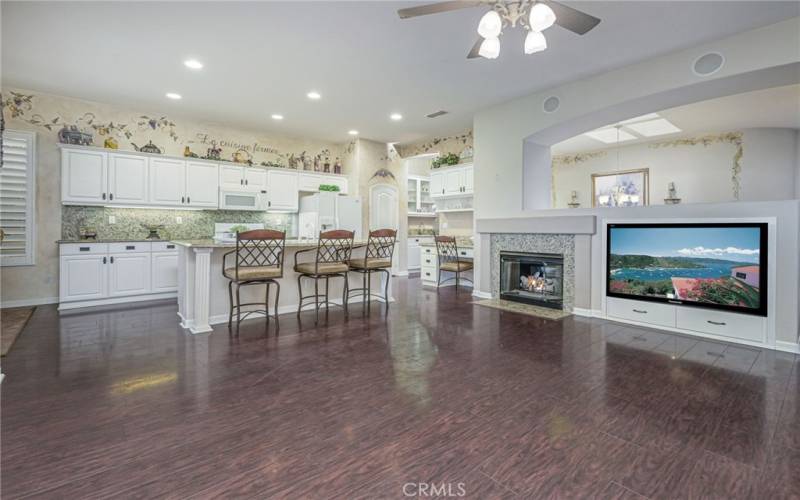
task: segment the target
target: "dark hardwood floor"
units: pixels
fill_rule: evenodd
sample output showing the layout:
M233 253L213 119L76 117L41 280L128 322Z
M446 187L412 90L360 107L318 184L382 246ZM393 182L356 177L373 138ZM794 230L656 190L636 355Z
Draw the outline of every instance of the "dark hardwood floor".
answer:
M394 279L396 302L386 317L375 304L367 317L354 305L348 322L333 309L327 322L315 328L311 312L299 324L293 314L281 317L279 333L259 319L244 323L237 337L218 325L212 334L193 336L180 329L173 303L59 317L54 307L39 307L9 355L2 362L2 498L72 498L404 498L404 494L465 494L469 498L800 498L800 369L794 355L705 341L576 316L557 322L472 305L467 289L422 290L417 279Z

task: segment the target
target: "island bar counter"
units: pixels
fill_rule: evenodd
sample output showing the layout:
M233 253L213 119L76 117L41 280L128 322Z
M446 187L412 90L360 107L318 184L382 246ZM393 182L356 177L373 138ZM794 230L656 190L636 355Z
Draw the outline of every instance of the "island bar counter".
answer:
M211 239L197 240L175 240L170 242L178 246L178 314L183 328L187 328L193 333L212 332L211 324L227 323L229 314L228 279L223 276L222 258L225 253L236 248L236 242L218 242ZM285 243L283 278L277 280L280 284L280 295L277 314L296 313L299 300L299 292L297 286L297 274L293 269L296 252L317 247L317 240L293 240L287 239ZM258 302L263 303L265 299L265 287L254 286L241 288L241 303ZM329 297L333 303L341 303L343 290L342 279L335 278L330 281ZM363 287L362 276L356 273L348 273L349 287L353 289ZM386 277L371 282L371 292L382 295ZM303 279L304 296L313 292L313 279ZM312 262L316 257L316 252L309 252L299 258L301 262ZM352 259L363 257L364 248L354 248ZM349 302L356 303L363 301L361 295L354 295ZM274 287L270 293L271 309L274 305ZM259 305L243 308L243 313L250 309L260 309ZM356 240L353 247L363 245L367 242ZM314 312L313 307L307 307L303 311ZM320 291L324 290L324 283L320 283ZM260 316L254 313L247 318ZM389 290L389 301L393 301Z

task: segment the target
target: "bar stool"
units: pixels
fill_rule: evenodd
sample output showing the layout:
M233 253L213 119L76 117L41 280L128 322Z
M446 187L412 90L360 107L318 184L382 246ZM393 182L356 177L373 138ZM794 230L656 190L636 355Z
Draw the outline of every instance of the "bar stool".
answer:
M270 285L274 284L277 288L275 296L275 308L274 313L277 321L280 286L278 281L283 275L283 264L285 241L285 232L273 230L252 230L237 233L236 249L225 253L222 260L223 276L229 280L228 287L230 308L228 326L232 325L234 308L237 314L237 329L242 319L241 306L260 305L259 302L241 304L240 291L241 286L266 285L264 311L258 310L246 311L245 318L250 314L257 312L264 312L268 325L269 319L269 303ZM232 267L227 264L227 260L230 255L235 255L235 262ZM236 283L236 305L233 300L233 287Z
M373 296L384 299L388 312L388 293L389 281L391 274L390 270L392 263L393 252L395 245L397 231L390 229L379 229L369 233L365 254L363 258L351 259L348 263L351 271L362 274L363 287L349 290L347 299L353 293L362 295L362 301L368 310L371 303L370 298ZM371 275L375 272L386 273L386 282L383 298L378 294L371 293Z
M455 237L445 236L435 236L435 240L437 248L438 262L438 266L437 287L444 283L455 279L455 285L457 290L460 280L465 280L474 283L470 278L461 278L461 273L472 270L474 266L473 262L460 260L456 241ZM455 276L442 281L441 278L442 271L455 272Z
M298 273L298 290L300 298L297 314L298 318L304 306L304 301L313 299L316 314L315 325L318 321L320 307L324 304L327 312L331 303L328 294L330 277L340 277L344 279L343 301L342 306L347 316L348 279L347 274L349 268L347 263L350 259L355 232L343 230L332 230L320 233L317 247L296 252L295 256L294 271ZM304 277L314 279L314 295L302 296L302 281ZM316 251L316 259L312 262L299 262L298 257L302 254ZM325 279L325 295L319 293L319 279ZM325 298L321 303L320 298Z

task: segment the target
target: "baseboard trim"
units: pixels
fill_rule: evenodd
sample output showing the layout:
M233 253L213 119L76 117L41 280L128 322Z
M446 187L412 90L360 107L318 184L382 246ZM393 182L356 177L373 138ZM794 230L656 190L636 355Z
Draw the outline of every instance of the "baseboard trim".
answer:
M481 299L491 299L492 297L491 293L478 290L473 290L472 295L474 297Z
M20 300L6 301L0 302L0 308L6 308L21 307L54 304L58 303L59 299L58 297L45 297L47 298L28 299Z
M775 345L775 349L781 351L793 353L800 354L800 343L796 343L783 341L776 341Z
M586 317L594 317L594 311L591 309L589 309L573 307L572 309L572 313L577 316Z
M393 274L393 276L400 277L406 277L409 275L409 271L397 271L397 272Z
M177 298L177 292L166 292L164 293L152 294L136 296L121 297L83 301L70 302L66 302L59 304L58 310L62 311L83 308L108 305L112 305L169 299L173 299Z

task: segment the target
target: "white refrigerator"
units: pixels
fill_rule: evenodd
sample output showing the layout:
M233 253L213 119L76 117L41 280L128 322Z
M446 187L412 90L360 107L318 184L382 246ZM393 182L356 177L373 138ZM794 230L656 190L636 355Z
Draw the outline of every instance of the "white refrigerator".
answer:
M360 197L352 196L342 196L332 192L321 192L302 196L301 195L298 220L299 225L298 236L302 239L316 239L321 231L336 229L355 231L355 239L362 239L362 206Z

